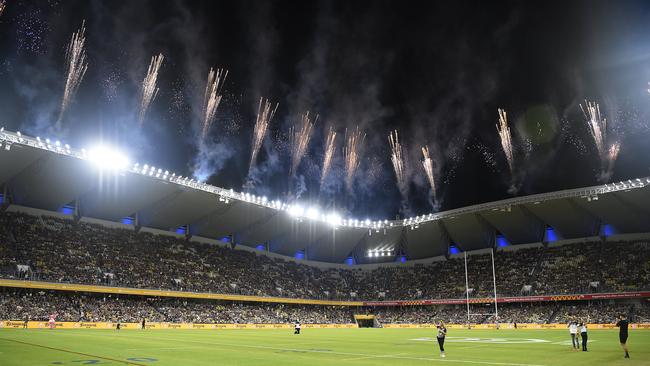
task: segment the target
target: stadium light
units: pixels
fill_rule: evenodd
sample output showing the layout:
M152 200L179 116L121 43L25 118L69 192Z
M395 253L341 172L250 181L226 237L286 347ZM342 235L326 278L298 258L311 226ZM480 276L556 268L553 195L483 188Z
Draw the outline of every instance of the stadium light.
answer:
M292 205L288 208L288 212L291 216L298 217L302 216L304 212L304 210L301 206L297 205Z
M310 207L306 212L306 214L307 218L312 219L314 220L318 218L319 216L318 210L314 207Z
M90 150L88 154L88 159L97 166L101 169L119 170L124 169L129 165L129 161L127 157L119 151L109 148L105 146L99 146Z
M338 214L334 213L330 213L332 214L327 215L326 220L329 224L333 226L337 226L341 224L342 219L341 218Z

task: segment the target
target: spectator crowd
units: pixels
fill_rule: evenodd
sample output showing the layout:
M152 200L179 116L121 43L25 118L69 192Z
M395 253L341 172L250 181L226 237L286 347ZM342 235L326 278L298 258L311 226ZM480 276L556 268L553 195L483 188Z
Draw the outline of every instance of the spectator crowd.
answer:
M0 276L7 278L26 278L45 281L234 294L314 299L399 300L465 298L465 268L463 258L432 260L428 263L390 265L373 269L347 268L323 268L268 256L261 252L233 249L228 246L199 243L171 236L159 235L46 216L33 216L20 213L0 212ZM495 257L497 296L546 295L650 290L650 242L589 242L568 245L539 247L497 251ZM470 297L493 297L492 263L490 254L473 254L468 256L468 280Z
M354 324L354 314L373 314L380 324L402 324L435 323L440 320L446 323L464 324L468 322L467 309L464 305L407 306L381 306L373 307L272 304L268 303L244 303L209 300L153 297L14 289L0 290L0 320L18 320L47 321L50 314L58 314L57 321L86 322L140 322L143 318L150 322L192 323L201 324L284 324L299 321L306 324ZM615 323L619 314L627 314L632 322L647 322L650 308L647 302L601 302L572 301L566 302L515 303L499 305L499 323L568 323L571 319L594 323ZM474 324L495 322L493 305L472 305L469 321Z

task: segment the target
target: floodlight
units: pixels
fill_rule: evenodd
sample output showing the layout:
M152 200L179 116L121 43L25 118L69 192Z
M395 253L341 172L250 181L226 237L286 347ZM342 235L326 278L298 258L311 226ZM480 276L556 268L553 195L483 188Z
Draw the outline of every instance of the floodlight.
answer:
M88 159L96 165L101 169L119 170L127 167L129 163L128 159L125 155L118 151L104 146L99 146L89 151Z
M319 216L318 210L314 207L310 207L306 212L306 216L310 219L317 219Z
M301 206L297 205L291 205L288 210L289 214L292 216L299 217L303 215L304 211L304 210Z

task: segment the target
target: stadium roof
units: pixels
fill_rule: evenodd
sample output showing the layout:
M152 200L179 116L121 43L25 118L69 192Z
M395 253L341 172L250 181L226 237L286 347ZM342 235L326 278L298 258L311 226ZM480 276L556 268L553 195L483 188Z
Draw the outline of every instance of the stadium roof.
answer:
M401 220L368 222L341 219L333 214L318 214L294 205L288 205L200 183L148 166L119 166L123 157L116 155L103 156L110 168L99 169L91 152L72 150L69 146L23 136L19 133L0 131L0 184L3 188L3 201L55 212L74 201L77 215L120 222L124 217L137 217L137 225L172 231L187 224L188 234L209 238L220 238L232 235L237 243L253 247L264 243L273 252L290 256L302 251L309 260L340 263L353 254L358 263L394 261L397 253L405 253L409 259L419 259L448 254L450 243L461 250L474 250L503 245L521 244L609 235L613 233L650 233L650 178L642 178L604 185L515 198Z

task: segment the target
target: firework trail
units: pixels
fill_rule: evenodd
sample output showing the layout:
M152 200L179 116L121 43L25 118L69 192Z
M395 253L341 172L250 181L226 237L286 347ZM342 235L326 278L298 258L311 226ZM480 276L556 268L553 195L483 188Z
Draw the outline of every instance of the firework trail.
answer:
M361 155L360 150L366 135L360 131L358 126L349 135L346 129L346 146L344 147L345 169L345 183L348 193L352 194L352 185L354 180L354 176L359 167L361 160Z
M66 55L66 61L67 75L62 103L57 125L60 127L63 117L81 82L87 70L86 54L85 49L85 20L80 29L72 35L71 40L67 48Z
M321 179L320 184L322 186L329 172L331 165L333 154L334 154L336 137L337 133L330 126L327 136L325 146L324 156L321 175Z
M620 142L613 142L608 148L607 143L607 122L606 118L602 118L599 106L597 103L585 100L585 105L579 105L585 117L591 136L593 139L598 152L601 164L601 173L598 180L607 181L611 176L616 159L620 150Z
M260 97L256 122L254 127L253 140L253 145L249 167L249 174L255 162L259 151L264 141L267 131L269 125L278 107L279 103L277 103L273 109L270 102Z
M138 120L139 119L139 126L142 127L147 110L156 97L159 90L156 85L159 71L163 61L164 57L161 53L151 59L147 74L142 83L141 90L141 101Z
M598 104L594 102L589 102L585 100L585 107L581 103L580 107L585 117L591 135L597 148L600 159L604 162L607 157L606 140L606 119L601 117L600 109Z
M496 126L497 132L498 132L503 150L506 157L511 174L513 173L514 165L514 160L512 139L509 126L508 127L507 115L504 109L498 109L499 118L499 122Z
M308 111L301 117L300 125L291 127L290 132L291 162L290 173L290 177L294 176L301 161L305 153L310 140L313 127L314 124L318 118L318 114L312 122Z
M203 111L203 126L201 134L201 140L204 140L214 119L216 112L222 98L221 92L226 78L228 74L228 71L224 69L219 69L215 70L211 68L209 72L204 96Z
M0 0L0 15L1 17L6 7L6 1L4 0Z
M403 154L403 150L401 144L400 145L397 129L396 131L391 132L388 139L391 147L391 161L393 165L397 180L397 184L401 192L406 187L405 183L405 179Z
M433 160L431 159L428 146L424 146L426 147L422 147L423 159L422 164L424 169L431 188L431 193L435 196L436 189L434 175L433 164Z

